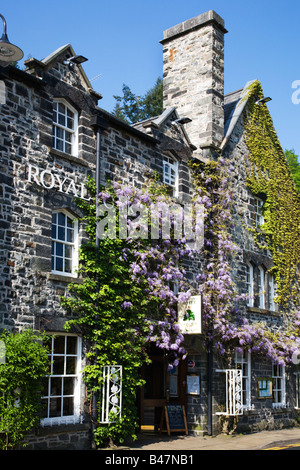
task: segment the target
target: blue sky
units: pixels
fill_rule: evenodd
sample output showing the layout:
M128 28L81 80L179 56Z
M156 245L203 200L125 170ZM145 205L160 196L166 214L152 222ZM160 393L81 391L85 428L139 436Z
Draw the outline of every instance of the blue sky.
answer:
M254 0L247 2L232 0L153 0L149 3L138 0L54 0L50 2L37 0L15 0L4 3L0 12L6 19L9 40L20 47L24 52L24 59L31 57L41 60L59 47L70 43L77 54L81 54L89 59L83 67L95 90L104 96L98 105L109 111L113 109L115 102L113 95L121 94L123 83L127 84L134 93L142 95L153 86L158 76L162 76L162 46L160 42L166 29L209 10L215 10L225 21L225 26L228 32L225 36L225 93L241 88L248 80L257 79L262 83L265 95L273 99L268 105L273 118L274 124L283 148L293 149L300 156L300 104L292 104L292 94L298 91L292 88L293 81L299 80L300 85L299 34L300 0ZM300 98L300 91L296 97Z

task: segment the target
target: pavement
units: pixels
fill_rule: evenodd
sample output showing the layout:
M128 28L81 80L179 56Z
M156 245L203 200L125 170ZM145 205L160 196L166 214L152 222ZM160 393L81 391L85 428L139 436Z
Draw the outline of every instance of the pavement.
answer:
M277 450L276 448L284 446L288 444L299 443L300 448L300 427L292 428L270 431L262 431L250 434L236 434L228 435L222 434L215 436L210 436L206 435L202 436L171 434L171 436L164 434L147 433L147 432L139 434L136 442L126 449L131 450L159 451L163 450L173 452L171 451L227 450Z

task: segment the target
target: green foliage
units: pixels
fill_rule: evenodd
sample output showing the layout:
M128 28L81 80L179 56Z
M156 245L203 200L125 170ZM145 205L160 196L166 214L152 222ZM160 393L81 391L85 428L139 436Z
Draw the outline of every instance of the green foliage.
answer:
M161 78L158 78L153 88L152 88L143 96L137 96L131 91L130 87L124 84L122 89L123 95L121 96L113 96L116 100L116 104L112 114L130 124L144 120L161 114L163 110L163 82Z
M300 169L299 156L297 156L294 152L294 150L285 150L285 156L293 179L299 192L300 192Z
M116 444L121 444L126 437L135 437L135 430L137 426L136 394L138 389L143 383L140 377L140 367L148 361L146 349L146 339L149 332L149 325L146 319L146 314L150 312L155 302L145 298L143 281L139 284L133 283L129 273L129 265L131 261L129 252L127 262L123 258L123 250L125 246L125 240L106 238L100 242L99 251L95 243L96 211L95 203L89 203L79 199L78 204L85 215L82 220L85 224L85 230L89 237L89 241L81 246L80 253L80 272L83 277L83 283L70 285L71 298L62 298L62 305L70 310L75 318L69 322L68 326L75 324L79 325L89 346L87 356L89 362L84 370L84 379L87 385L90 397L101 388L102 366L109 365L123 365L123 391L122 418L109 425L98 425L94 435L97 445L107 445L112 441ZM95 195L95 186L94 181L90 180L87 185L90 193ZM122 304L129 300L132 307L125 309Z
M2 450L15 447L22 439L25 433L29 432L33 427L39 423L40 409L41 381L48 372L49 366L49 360L46 347L42 345L42 340L45 344L46 338L40 334L36 334L30 330L26 330L20 333L13 334L5 331L0 337L5 347L5 359L4 363L0 363L0 446Z
M288 307L293 303L299 303L299 271L300 249L300 197L291 175L285 154L282 149L273 126L272 120L266 105L256 103L257 98L262 98L263 93L259 82L255 82L250 88L248 95L249 101L248 110L244 117L246 133L246 142L250 152L250 161L248 167L248 185L253 194L265 197L264 216L265 222L262 228L265 242L258 245L271 251L274 263L273 271L276 277L277 289L277 302L283 306ZM257 242L262 234L258 233L256 236ZM290 164L294 161L289 152Z

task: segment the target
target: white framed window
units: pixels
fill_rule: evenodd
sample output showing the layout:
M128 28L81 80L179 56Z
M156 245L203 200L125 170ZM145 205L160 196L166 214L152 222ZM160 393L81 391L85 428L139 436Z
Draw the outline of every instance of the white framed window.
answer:
M69 335L55 334L51 339L51 345L49 349L49 358L51 365L51 373L45 377L42 398L42 403L43 407L42 414L42 425L46 425L76 423L80 421L80 391L81 349L81 338L74 335Z
M271 274L269 274L268 285L268 292L269 310L275 311L275 304L274 300L275 294L275 280L273 275Z
M245 409L251 408L251 357L250 353L246 350L239 351L241 350L236 348L235 353L235 369L242 369L242 385L243 407Z
M278 407L281 405L285 405L285 368L283 365L279 365L274 363L272 365L272 403L273 407Z
M265 301L265 271L263 267L259 265L258 270L258 292L259 304L259 308L264 309L265 309L266 306Z
M254 303L254 284L253 267L251 263L247 263L246 266L246 279L247 297L247 306L252 307L253 307Z
M58 211L52 213L52 246L51 265L52 273L76 277L76 272L75 270L78 264L78 221L65 211Z
M60 151L74 156L78 156L78 135L77 131L78 125L78 114L73 107L63 100L54 100L53 105L53 148Z
M263 208L264 201L259 198L255 197L254 200L254 221L256 228L260 228L263 223L264 223Z
M175 197L179 196L178 195L178 163L175 159L170 156L164 155L163 160L163 182L171 188L171 195Z

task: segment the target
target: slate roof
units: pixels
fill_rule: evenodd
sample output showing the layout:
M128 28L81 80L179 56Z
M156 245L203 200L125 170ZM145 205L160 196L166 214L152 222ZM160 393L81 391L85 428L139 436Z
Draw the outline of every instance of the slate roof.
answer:
M224 138L221 146L222 150L226 145L235 126L243 111L247 102L247 92L250 85L257 80L253 80L246 83L246 85L242 88L233 92L229 93L224 96ZM176 109L172 107L164 111L161 115L133 124L132 127L133 127L145 133L147 128L152 125L158 127L174 113L178 120L179 117ZM186 137L189 143L188 134L183 127Z

